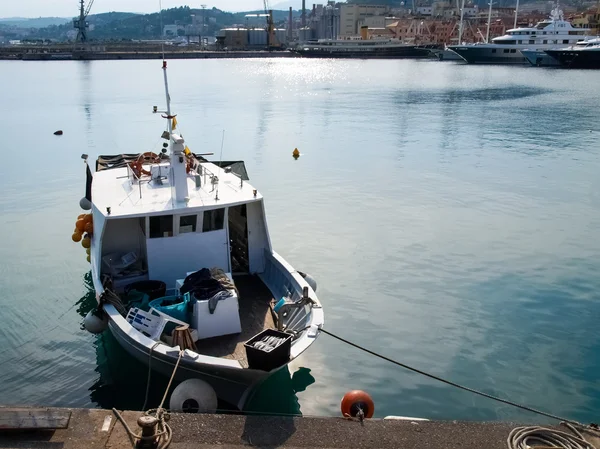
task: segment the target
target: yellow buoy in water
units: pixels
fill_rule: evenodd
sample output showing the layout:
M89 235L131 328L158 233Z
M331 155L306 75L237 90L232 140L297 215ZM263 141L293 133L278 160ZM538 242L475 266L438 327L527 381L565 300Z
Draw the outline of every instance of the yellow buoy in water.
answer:
M300 153L298 149L296 147L293 152L293 155L294 159L298 159L300 157Z

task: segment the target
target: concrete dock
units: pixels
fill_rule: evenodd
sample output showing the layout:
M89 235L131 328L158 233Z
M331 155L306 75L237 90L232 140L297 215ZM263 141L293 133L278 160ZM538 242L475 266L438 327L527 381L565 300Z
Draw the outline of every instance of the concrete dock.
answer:
M303 448L357 448L378 449L417 448L440 449L456 448L467 449L506 449L509 432L519 425L514 423L499 423L407 421L385 419L367 420L363 423L337 418L245 416L237 415L172 414L169 423L173 431L173 439L170 448L181 449L193 448L230 449L246 447L298 449ZM131 447L131 443L123 426L110 410L84 409L37 409L40 414L45 410L56 416L68 417L63 429L49 430L3 430L0 422L0 448L52 448L77 449L122 448ZM140 432L136 422L141 413L128 411L121 414L134 432ZM600 439L590 439L599 448Z
M72 45L61 44L57 45L40 46L30 45L0 47L0 60L48 61L69 60L115 60L150 59L163 59L163 49L158 45L111 44L90 46L89 48L81 49L76 48ZM234 58L286 58L299 57L295 53L288 51L269 51L257 49L253 50L223 50L217 51L201 50L198 46L182 47L165 46L164 55L166 59L211 59Z

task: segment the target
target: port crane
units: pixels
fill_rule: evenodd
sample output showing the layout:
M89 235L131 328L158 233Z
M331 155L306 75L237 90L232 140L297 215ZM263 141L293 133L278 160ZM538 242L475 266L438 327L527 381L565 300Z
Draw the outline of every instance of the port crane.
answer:
M265 29L267 33L267 48L269 51L273 49L277 49L281 48L281 44L277 38L275 31L273 16L273 12L270 8L268 0L263 0L264 12L263 14L247 14L245 18L252 17L265 17L267 23Z
M266 17L267 23L266 29L267 33L267 46L268 50L275 48L280 48L281 44L278 40L275 31L273 16L273 11L269 5L269 0L263 0L264 9Z
M89 0L87 6L85 4L85 0L80 0L80 12L79 17L74 18L73 21L74 28L78 30L76 40L77 42L84 43L88 41L87 33L89 26L87 19L94 1L95 0Z

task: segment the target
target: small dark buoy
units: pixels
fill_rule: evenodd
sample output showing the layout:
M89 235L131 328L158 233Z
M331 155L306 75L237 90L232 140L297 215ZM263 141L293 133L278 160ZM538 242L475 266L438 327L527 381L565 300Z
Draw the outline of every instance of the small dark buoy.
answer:
M62 130L58 130L54 132L54 135L63 135L63 131Z
M341 402L341 409L343 417L353 417L351 418L359 417L360 419L365 418L371 418L374 413L374 403L371 397L366 392L359 390L354 390L345 394Z

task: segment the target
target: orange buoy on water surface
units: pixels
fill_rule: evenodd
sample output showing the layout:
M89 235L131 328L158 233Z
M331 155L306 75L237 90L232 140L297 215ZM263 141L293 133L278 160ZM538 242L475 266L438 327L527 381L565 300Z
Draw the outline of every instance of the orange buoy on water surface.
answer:
M341 402L341 411L344 417L357 417L361 418L361 410L363 418L371 418L374 413L374 403L370 395L363 391L359 390L354 390L345 394Z
M298 159L300 157L300 153L298 149L296 147L293 151L293 157L294 159Z

